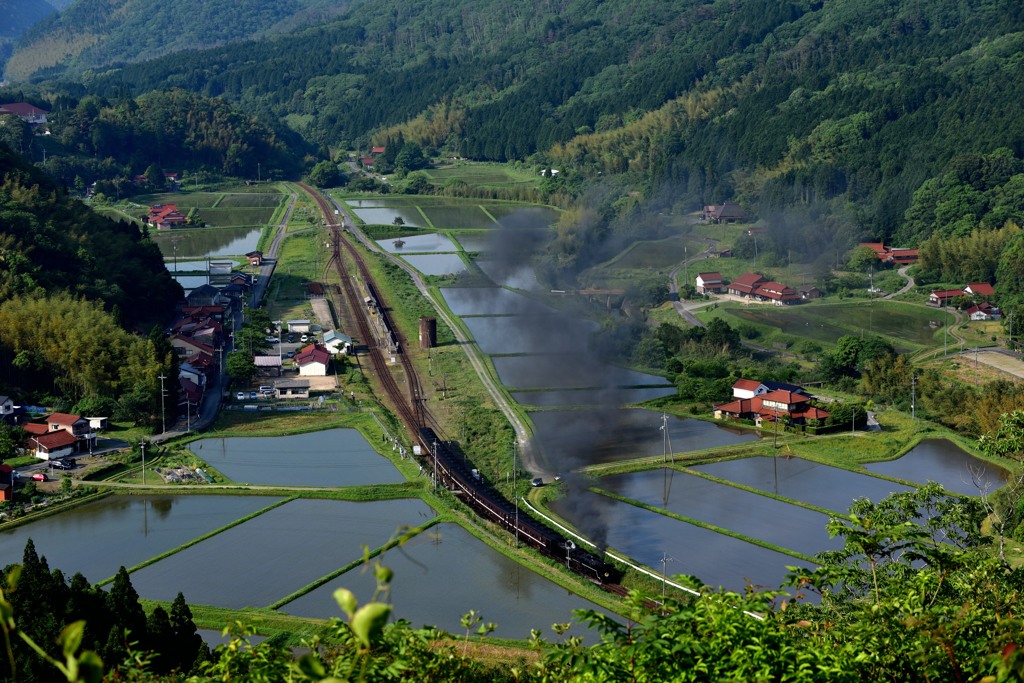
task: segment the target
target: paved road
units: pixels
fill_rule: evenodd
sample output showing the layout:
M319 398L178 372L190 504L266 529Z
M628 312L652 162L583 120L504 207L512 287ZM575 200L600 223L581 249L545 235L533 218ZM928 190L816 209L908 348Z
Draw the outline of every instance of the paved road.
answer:
M911 266L910 265L899 268L897 272L900 276L904 278L905 282L904 286L896 292L888 294L882 298L887 299L891 299L905 293L915 286L915 283L913 279L908 273Z

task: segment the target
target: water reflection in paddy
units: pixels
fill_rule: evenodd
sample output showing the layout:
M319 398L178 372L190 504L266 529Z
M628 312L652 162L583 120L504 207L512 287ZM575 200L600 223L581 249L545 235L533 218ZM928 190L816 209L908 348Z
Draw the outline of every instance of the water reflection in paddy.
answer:
M464 318L464 323L483 352L489 354L542 353L557 353L577 351L584 345L588 336L599 329L597 322L582 320L571 320L550 316L489 316Z
M499 637L527 639L531 629L540 629L551 640L550 624L570 622L572 609L592 609L609 614L604 610L535 574L495 551L455 524L443 524L433 528L386 554L381 562L395 572L390 598L394 606L394 617L409 620L414 626L433 625L453 633L465 632L460 626L461 616L475 609L484 620L496 623L498 627L494 635ZM334 590L341 587L354 591L361 604L372 597L376 584L372 572L356 569L282 607L281 611L294 615L315 618L341 617L341 613L332 596ZM596 635L575 624L569 635L587 635L590 642L597 641Z
M556 391L520 391L511 393L512 398L521 404L543 407L598 406L603 405L620 406L638 403L657 398L674 395L677 391L675 386L660 387L593 390L589 389Z
M502 384L511 388L551 388L555 389L570 388L620 387L668 384L664 378L610 365L580 354L554 354L550 355L510 356L491 358Z
M466 232L462 233L458 233L454 236L464 251L477 252L487 251L493 245L494 241L493 233L489 232Z
M140 596L150 599L172 601L180 590L190 603L236 608L268 605L315 580L361 557L363 544L375 549L385 543L402 527L420 525L434 516L433 511L420 500L395 500L361 503L344 501L299 499L286 504L133 573L132 582Z
M174 231L173 237L168 233L154 235L153 239L158 245L165 258L173 257L175 253L174 244L177 244L177 256L181 258L202 257L222 257L242 255L256 249L263 228L237 227L227 228L208 228Z
M975 457L947 439L927 439L896 460L868 464L864 467L872 472L919 483L936 482L943 486L946 490L967 495L979 495L979 490L973 479L972 469L980 475L980 483L992 490L1002 485L1007 475L1005 470Z
M543 467L552 472L565 472L584 465L663 454L662 414L655 410L608 408L583 410L530 412L535 428L534 440L538 447ZM756 440L757 436L751 432L724 428L718 424L692 419L669 416L668 423L672 451L681 452L734 444Z
M392 463L374 450L361 433L353 429L334 429L325 431L279 437L239 437L200 440L188 446L194 453L233 481L261 484L291 486L346 486L382 483L398 483L405 480Z
M723 528L785 548L810 555L826 550L839 549L843 544L840 538L830 538L826 530L829 519L827 515L809 509L670 469L662 469L601 478L597 485L612 492L673 513Z
M454 314L458 316L485 315L506 315L547 314L554 313L554 310L525 296L506 289L494 287L451 287L440 289L447 304Z
M467 271L468 267L458 254L432 254L428 255L403 255L402 258L419 271L426 275L435 275L456 274Z
M26 540L32 538L39 555L46 557L51 568L60 568L68 577L79 571L93 583L115 575L120 566L131 567L267 506L279 498L259 496L147 496L111 496L38 521L0 533L0 565L20 561ZM175 591L186 589L181 581L174 581Z
M376 241L382 249L391 253L415 253L420 252L443 253L458 252L458 247L447 236L435 233L424 235L416 235L397 238L392 238Z
M532 267L512 266L502 262L486 259L476 259L474 262L487 277L497 285L525 291L536 292L545 291L537 279L535 271Z
M908 491L909 487L872 476L857 473L797 458L752 457L703 465L693 468L707 474L841 513L845 513L854 499L864 497L877 502L895 492Z
M427 223L416 207L405 207L389 206L378 208L363 208L353 209L353 213L367 224L388 225L393 225L396 218L402 218L402 225L413 227L427 227Z
M609 546L660 572L665 555L673 560L667 566L667 575L684 574L694 575L707 585L724 587L730 590L742 591L749 581L756 585L774 588L781 586L787 572L786 566L808 564L796 558L624 503L584 490L572 498L555 501L551 507L561 516L589 535L600 519L607 525L607 542Z

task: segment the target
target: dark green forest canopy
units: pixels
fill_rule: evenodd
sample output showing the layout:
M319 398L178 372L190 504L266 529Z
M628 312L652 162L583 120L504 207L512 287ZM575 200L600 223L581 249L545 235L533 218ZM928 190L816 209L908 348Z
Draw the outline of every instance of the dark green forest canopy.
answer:
M183 292L165 267L158 246L144 238L136 226L103 218L69 196L47 176L25 162L4 145L0 146L0 302L16 295L38 295L65 292L91 300L103 302L108 311L116 311L122 324L130 330L135 325L166 321Z
M931 3L862 1L838 3L749 1L683 4L604 2L463 3L435 0L422 3L383 2L360 6L342 20L288 36L174 56L95 74L88 83L106 95L140 93L172 85L237 102L246 110L289 123L316 145L366 143L377 128L413 119L441 101L461 109L461 125L443 142L448 151L479 159L522 159L589 133L618 130L633 136L638 118L682 97L712 93L706 110L683 117L650 135L641 154L627 154L613 143L580 152L571 163L584 173L630 172L642 188L671 184L694 205L740 196L765 209L818 202L852 203L862 229L876 236L893 235L915 190L956 155L1008 148L1019 157L1024 149L1024 120L1014 112L1024 97L1022 80L1012 76L1024 47L1024 9L1014 0L991 0L966 6L950 0Z

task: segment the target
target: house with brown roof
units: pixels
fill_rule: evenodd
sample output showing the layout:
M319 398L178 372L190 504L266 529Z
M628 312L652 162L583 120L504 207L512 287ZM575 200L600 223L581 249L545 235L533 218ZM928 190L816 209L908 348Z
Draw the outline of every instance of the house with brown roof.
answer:
M146 218L146 222L151 226L155 227L159 230L168 230L185 225L187 221L187 217L178 210L175 204L152 205Z
M745 218L745 213L738 203L728 201L720 205L705 205L703 211L703 219L714 223L729 222L735 222Z
M722 276L720 272L707 272L696 275L695 282L697 292L701 294L723 293L727 290Z
M936 290L932 291L929 297L929 303L933 305L942 306L948 305L952 301L958 298L966 296L963 289L951 289L949 290Z
M880 261L899 266L906 265L916 262L919 257L919 249L889 247L880 242L865 242L858 244L858 247L866 247L872 250Z
M44 460L57 460L74 455L79 440L68 432L57 431L29 437L29 445L33 448L35 457Z
M763 283L768 282L768 279L756 273L746 273L734 279L728 285L728 293L731 294L744 297L752 297L758 286Z
M330 360L330 354L324 349L315 344L310 344L302 349L295 355L294 360L299 369L299 376L326 376L327 372L327 367Z
M48 111L25 102L17 102L13 103L6 103L0 104L0 115L7 114L17 116L30 125L38 125L47 123L47 117Z
M263 256L263 252L260 250L256 250L246 253L245 255L250 265L258 267L262 264Z
M990 303L990 302L986 301L968 308L966 312L970 320L975 321L996 321L1001 320L1001 310Z
M715 419L738 420L753 420L756 426L761 427L763 423L785 420L794 424L806 424L808 420L823 420L829 418L829 413L810 404L811 397L805 394L782 389L778 389L748 398L741 398L728 403L715 405Z
M964 293L971 296L986 297L993 297L995 294L994 287L988 283L969 283L963 290Z
M771 302L777 305L789 305L803 301L799 293L784 284L773 281L768 281L759 284L751 296L757 300Z

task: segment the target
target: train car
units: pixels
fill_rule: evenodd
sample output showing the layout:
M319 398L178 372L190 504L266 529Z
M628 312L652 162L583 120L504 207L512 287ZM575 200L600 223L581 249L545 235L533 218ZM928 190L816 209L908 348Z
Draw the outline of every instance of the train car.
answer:
M467 505L486 518L500 525L528 545L566 565L568 569L596 583L617 583L622 577L616 567L597 555L577 547L572 541L526 514L516 514L516 507L471 469L456 443L439 439L433 429L424 426L419 432L423 452L428 459L440 485L444 485L458 493Z

